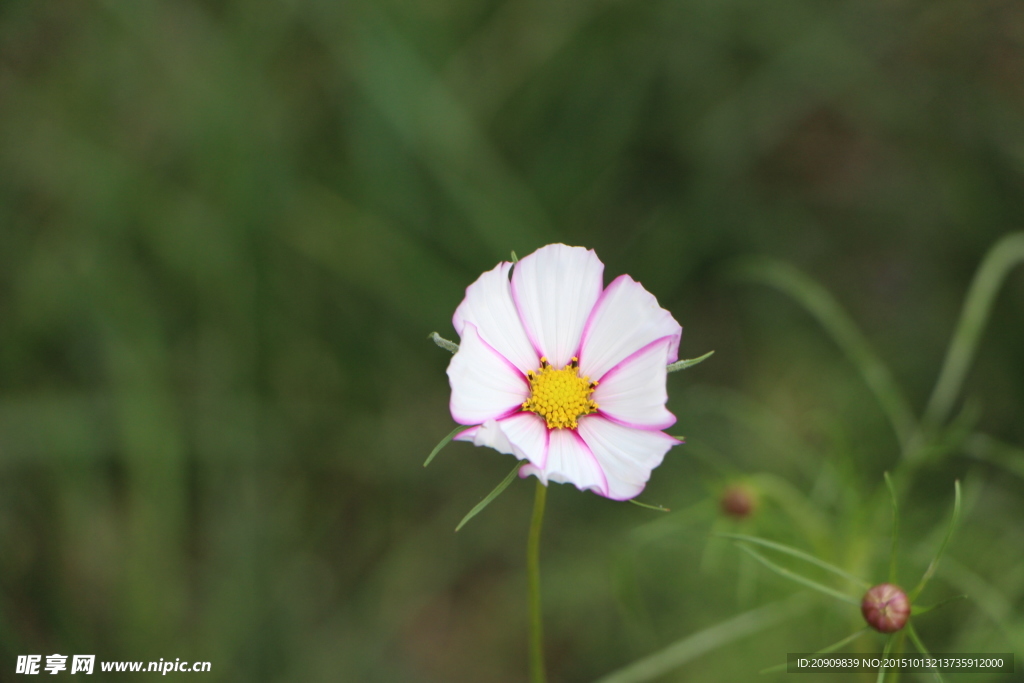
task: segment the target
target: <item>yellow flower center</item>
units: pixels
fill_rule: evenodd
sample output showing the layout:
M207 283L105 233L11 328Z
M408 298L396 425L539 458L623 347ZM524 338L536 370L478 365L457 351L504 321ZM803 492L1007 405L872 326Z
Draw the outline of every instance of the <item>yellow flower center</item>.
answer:
M598 406L590 397L599 382L590 382L589 376L580 377L578 373L578 358L574 357L563 369L555 369L550 365L545 357L541 357L541 366L536 372L530 370L527 374L531 387L531 397L521 405L524 409L535 413L545 418L548 428L578 428L577 418L598 411Z

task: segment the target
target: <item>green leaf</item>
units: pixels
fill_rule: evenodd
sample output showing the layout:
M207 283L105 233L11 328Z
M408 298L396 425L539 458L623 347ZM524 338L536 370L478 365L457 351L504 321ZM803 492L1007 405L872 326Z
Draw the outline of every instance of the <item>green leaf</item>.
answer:
M714 354L715 350L713 350L697 358L680 360L676 362L672 363L667 366L667 372L673 372L691 367L702 362Z
M931 655L927 649L923 644L912 623L907 623L907 631L910 639L921 654L927 659L931 659ZM938 670L933 668L933 672L938 683L943 683L943 680Z
M638 501L634 499L630 499L628 502L641 507L648 509L664 512L670 512L670 509L665 507L656 505L648 504Z
M762 473L751 476L750 480L755 484L765 499L773 501L792 522L794 526L800 529L807 538L811 540L813 545L824 545L830 537L830 525L816 505L812 504L805 494L785 479L775 475Z
M655 541L681 533L687 526L697 521L703 522L712 517L716 508L713 501L705 498L682 510L678 510L666 516L658 516L650 521L639 525L630 531L630 536L636 543L646 543Z
M817 651L812 654L825 654L833 652L852 642L870 630L870 627L866 627L831 645ZM788 662L786 663L761 670L759 674L766 674L786 671L788 666Z
M718 533L717 536L733 539L756 544L770 548L808 562L837 575L866 589L871 587L868 582L812 555L796 548L753 536L731 533Z
M858 370L863 380L875 396L891 424L901 445L906 446L916 430L916 422L909 402L900 390L888 368L875 353L864 335L829 292L816 282L790 265L770 259L747 259L734 268L736 275L742 278L772 286L789 295L814 316Z
M965 444L967 454L972 457L999 466L1023 479L1024 479L1024 449L1019 448L999 441L985 434L978 433L971 436Z
M737 543L738 546L768 568L780 575L791 580L818 591L836 598L842 601L859 607L860 601L855 598L805 577L790 570L782 567L772 562L753 549L741 543Z
M884 660L889 656L896 638L895 634L888 636L881 658L883 661L883 665L880 667L876 681L876 683L884 683L886 676L887 670L884 665Z
M913 606L911 612L912 616L921 616L957 600L964 599L968 597L966 594L962 594L945 599L934 605L923 607L917 605Z
M471 428L474 426L460 425L454 429L435 446L423 464L423 467L428 466L438 453L461 432Z
M520 468L523 464L518 462L514 469L499 483L497 487L493 490L479 503L470 510L463 518L457 526L455 530L457 532L469 521L484 509L508 487L516 477Z
M511 259L513 264L519 263L518 262L518 258L516 253L513 249L511 252Z
M960 391L967 372L974 357L997 294L1010 271L1018 264L1024 263L1024 231L1005 236L990 249L983 260L968 291L961 314L946 354L941 371L925 412L925 423L935 426L942 423L947 417Z
M893 518L891 547L890 556L889 579L890 583L897 584L897 570L898 566L897 562L898 538L898 507L896 491L889 473L884 473L885 482L889 492Z
M449 340L442 338L436 331L428 335L428 339L432 340L436 345L454 354L459 350L459 345Z
M654 680L704 654L737 641L752 634L760 632L805 611L810 604L803 593L792 598L762 606L736 616L681 639L661 650L640 659L599 679L597 683L642 683Z
M961 493L959 480L955 480L955 496L954 507L950 522L943 540L935 557L929 565L924 574L919 584L908 597L912 603L921 592L934 574L957 525L961 511Z
M913 451L912 456L916 465L927 462L933 463L944 457L962 449L973 431L981 415L980 401L969 397L965 401L959 414L942 427L935 427L934 431L927 435Z

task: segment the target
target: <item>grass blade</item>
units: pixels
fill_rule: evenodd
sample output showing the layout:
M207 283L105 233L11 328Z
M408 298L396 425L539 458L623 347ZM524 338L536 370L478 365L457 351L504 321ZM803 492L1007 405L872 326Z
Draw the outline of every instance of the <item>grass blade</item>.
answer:
M1018 264L1024 263L1024 231L1005 236L988 251L970 286L938 379L925 412L925 423L936 426L946 419L959 393L968 370L973 359L997 294L1010 271Z
M931 655L920 639L912 623L907 623L907 631L910 639L919 652L927 659L931 659ZM943 680L938 670L933 667L933 672L938 683L943 683Z
M484 509L506 489L517 476L522 463L517 463L515 467L482 501L475 506L465 515L455 529L456 533L469 521Z
M740 534L728 533L719 533L718 536L729 538L759 545L770 548L808 562L837 575L860 586L865 589L870 588L870 584L866 581L843 570L808 553L792 547L757 537Z
M768 568L782 576L805 586L826 594L848 603L859 607L860 601L841 592L819 583L778 565L772 562L753 549L741 543L737 543L738 546Z
M912 603L921 592L934 574L949 542L956 526L958 522L961 510L961 493L959 480L955 480L955 496L954 507L949 526L943 540L935 557L929 565L918 585L909 596Z
M898 584L897 578L898 562L897 556L898 544L898 504L896 491L889 473L885 471L884 476L886 485L888 489L891 503L893 520L892 525L892 537L890 557L889 578L889 583Z
M791 266L771 259L751 259L735 269L740 277L772 286L789 295L811 313L825 329L858 370L863 380L874 394L901 444L906 447L916 429L916 422L909 403L896 384L890 371L871 348L863 334L829 292L810 278Z
M826 654L838 650L861 636L871 630L870 627L866 627L835 643L817 651L812 654ZM759 674L768 674L786 671L788 666L788 663L771 667L760 671Z
M713 350L705 354L696 358L680 360L676 362L672 363L667 366L667 372L673 372L691 367L700 363L707 359L716 352Z
M461 432L472 428L474 426L460 425L454 429L435 446L423 464L423 467L427 467L440 451L449 443Z
M665 648L600 678L597 683L641 683L657 679L667 673L706 653L734 642L749 635L760 632L778 623L795 616L807 609L810 603L803 593L792 598L756 608L679 640Z

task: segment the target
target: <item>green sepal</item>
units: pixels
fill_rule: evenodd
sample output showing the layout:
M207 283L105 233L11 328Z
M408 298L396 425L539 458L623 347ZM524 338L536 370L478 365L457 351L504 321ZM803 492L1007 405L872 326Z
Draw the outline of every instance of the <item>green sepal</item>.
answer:
M432 341L438 346L454 354L459 350L459 345L442 337L436 331L427 336Z
M707 359L716 352L713 350L697 358L680 360L676 362L672 363L667 366L667 372L673 372L689 368L702 362Z

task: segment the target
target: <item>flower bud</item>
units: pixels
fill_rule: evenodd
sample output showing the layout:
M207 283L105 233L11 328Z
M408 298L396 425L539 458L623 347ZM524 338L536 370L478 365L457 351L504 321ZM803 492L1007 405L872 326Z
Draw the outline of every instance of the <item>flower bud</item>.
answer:
M870 588L864 596L861 606L862 613L867 623L876 630L883 633L893 633L903 628L911 612L910 602L905 592L899 587L893 584L885 583Z
M758 497L756 491L744 484L733 484L726 488L720 499L720 509L723 514L738 519L745 519L756 511L758 504Z

